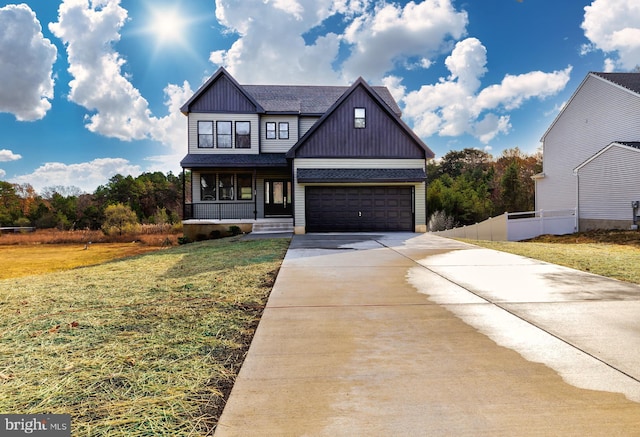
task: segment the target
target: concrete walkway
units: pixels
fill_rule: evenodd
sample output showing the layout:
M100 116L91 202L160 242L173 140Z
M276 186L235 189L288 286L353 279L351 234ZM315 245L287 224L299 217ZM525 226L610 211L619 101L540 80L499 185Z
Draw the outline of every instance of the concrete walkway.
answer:
M489 250L426 234L309 235L294 236L247 357L217 428L215 436L569 436L640 436L640 287L509 254Z

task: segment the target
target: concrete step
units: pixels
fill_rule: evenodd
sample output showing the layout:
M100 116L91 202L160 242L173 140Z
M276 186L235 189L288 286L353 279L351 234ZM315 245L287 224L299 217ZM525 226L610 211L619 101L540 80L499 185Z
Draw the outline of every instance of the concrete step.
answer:
M273 221L258 222L254 223L252 229L252 233L273 233L294 232L293 222L290 218L289 220Z

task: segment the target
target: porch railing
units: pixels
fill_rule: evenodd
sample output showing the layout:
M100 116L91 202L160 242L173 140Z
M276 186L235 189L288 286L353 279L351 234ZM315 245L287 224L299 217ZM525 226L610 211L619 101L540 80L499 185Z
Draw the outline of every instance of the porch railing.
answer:
M184 206L184 219L209 219L213 220L234 219L257 219L257 212L254 203L228 202L219 202L217 203L186 203Z

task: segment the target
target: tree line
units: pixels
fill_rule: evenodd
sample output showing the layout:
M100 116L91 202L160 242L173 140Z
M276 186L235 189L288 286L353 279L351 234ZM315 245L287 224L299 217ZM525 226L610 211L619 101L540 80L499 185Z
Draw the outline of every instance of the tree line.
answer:
M137 177L125 176L118 174L109 179L107 184L99 186L93 194L83 193L78 187L52 186L44 188L40 194L29 184L14 184L0 180L0 226L30 226L38 228L57 228L62 230L85 229L97 230L113 224L108 221L118 220L123 214L127 217L128 223L171 224L179 222L182 216L183 175L176 176L171 173L154 172L144 173Z
M427 170L428 183L427 194L427 209L429 213L429 230L433 231L477 223L491 217L507 212L532 211L535 207L535 186L532 176L542 171L542 153L526 154L516 148L506 150L496 159L490 154L479 149L466 148L460 151L450 151L439 161L430 161Z
M122 222L133 223L170 224L180 222L182 215L183 174L176 176L171 173L154 172L142 174L138 177L115 175L104 185L99 186L93 194L82 193L78 187L51 186L45 188L39 195L30 184L16 184L0 181L0 226L33 226L38 228L79 229L89 229L96 230L114 226L122 232ZM505 212L530 211L534 209L534 182L530 177L542 171L542 152L528 155L516 148L506 150L497 158L482 150L466 148L459 151L450 151L437 161L430 161L427 166L427 210L429 214L429 230L439 230L476 223Z

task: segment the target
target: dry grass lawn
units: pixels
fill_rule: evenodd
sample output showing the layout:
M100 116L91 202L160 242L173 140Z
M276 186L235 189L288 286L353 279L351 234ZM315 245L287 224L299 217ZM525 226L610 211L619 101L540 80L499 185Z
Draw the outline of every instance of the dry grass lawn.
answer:
M84 268L0 280L0 412L28 414L40 413L71 414L74 436L116 435L137 436L182 436L211 435L247 350L289 242L285 239L242 241L237 237L175 247ZM76 248L85 257L99 251L93 247L86 251ZM29 246L34 254L41 249Z
M115 259L133 256L161 249L161 246L150 246L139 243L99 243L92 244L86 249L84 244L51 244L29 245L10 245L0 246L0 257L2 268L0 272L0 280L32 275L37 275L80 267L100 264Z

